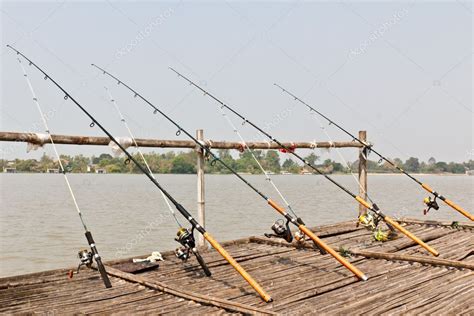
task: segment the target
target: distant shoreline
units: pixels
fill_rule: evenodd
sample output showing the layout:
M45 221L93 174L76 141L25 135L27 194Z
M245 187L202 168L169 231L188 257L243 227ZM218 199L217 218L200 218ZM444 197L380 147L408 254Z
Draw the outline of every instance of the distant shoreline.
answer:
M442 176L471 176L467 174L445 173L410 173L411 175L420 176L427 176L431 175ZM91 175L141 175L141 173L107 173L103 174L93 173L66 173L68 174ZM0 172L0 174L32 174L43 175L47 174L52 175L58 175L59 173L33 172L18 172L12 173L4 172ZM319 174L315 173L313 174L272 174L269 176L319 176ZM374 176L388 175L389 176L402 176L402 173L376 173L368 172L367 175ZM196 175L196 173L154 173L157 175ZM207 175L231 175L233 174L227 173L204 173ZM332 173L327 175L331 176L338 175L352 175L349 173ZM249 175L263 175L262 173L258 174L244 173L238 173L244 176Z

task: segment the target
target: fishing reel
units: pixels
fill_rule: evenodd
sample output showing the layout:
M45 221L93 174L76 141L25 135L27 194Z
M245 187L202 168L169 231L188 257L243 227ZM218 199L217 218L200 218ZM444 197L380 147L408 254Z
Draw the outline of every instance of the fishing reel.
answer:
M277 238L281 238L285 240L290 243L293 241L293 236L289 227L289 222L288 220L285 224L282 219L277 219L279 220L275 221L271 228L274 233L275 234L271 234L265 233L264 235L268 238L276 237Z
M436 195L433 200L431 197L426 197L423 201L423 203L428 207L422 211L425 216L432 208L436 210L439 210L439 206L436 200L437 199Z
M199 263L207 276L211 276L211 273L209 269L201 256L196 248L196 244L194 236L194 227L190 230L186 228L182 227L178 230L175 240L180 243L183 247L175 249L175 253L176 257L185 262L190 258L190 254L193 253L196 257Z
M374 215L370 213L366 213L359 216L359 223L361 224L367 229L371 231L375 231L380 221L380 217L378 216L374 216Z
M81 267L81 266L85 266L89 268L91 268L93 261L93 256L92 252L86 249L85 249L78 251L78 256L80 260L80 262L78 266L76 274L77 272L78 274Z
M189 259L190 255L190 251L196 247L193 233L193 229L191 231L183 227L178 230L176 239L175 240L180 243L183 247L179 248L175 250L176 257L180 259L185 262Z
M390 230L386 231L382 230L379 226L379 224L382 219L378 214L374 215L370 213L364 213L359 218L359 223L363 225L367 229L373 232L373 238L377 241L384 242L390 239L394 239L397 235L394 229L391 225L387 224L388 229Z

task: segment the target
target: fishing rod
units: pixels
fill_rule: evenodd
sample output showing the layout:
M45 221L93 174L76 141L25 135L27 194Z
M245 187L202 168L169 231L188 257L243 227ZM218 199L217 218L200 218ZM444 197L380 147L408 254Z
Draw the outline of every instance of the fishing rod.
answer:
M134 97L138 97L152 108L154 114L159 113L175 126L178 130L175 135L179 136L183 132L199 146L205 156L212 156L213 160L211 165L218 161L220 163L261 197L273 208L286 218L286 222L285 226L281 223L276 223L272 226L272 230L280 237L285 239L286 241L291 242L293 237L289 228L290 223L298 227L300 231L307 235L322 252L330 253L333 257L354 274L361 280L367 280L367 276L324 242L305 226L304 222L299 218L294 217L287 213L284 208L280 206L260 191L210 150L208 147L198 140L176 122L140 94L135 90L113 75L97 65L91 64L101 71L105 75L107 75L125 87L133 93Z
M189 83L220 104L224 108L225 108L244 121L242 124L248 124L264 135L272 141L279 145L280 147L293 155L301 161L307 166L311 168L319 174L323 176L332 183L355 199L359 203L377 215L371 219L378 224L379 220L383 220L388 224L395 228L401 232L435 256L440 255L437 251L425 243L413 234L404 228L393 219L383 213L375 203L371 204L363 199L363 198L353 193L336 181L327 175L289 148L258 126L244 117L235 110L195 83L172 68L169 68L174 72Z
M452 201L448 199L433 189L427 184L422 182L397 165L389 159L373 149L372 145L369 144L361 140L353 134L348 131L325 115L295 95L279 85L275 83L274 85L293 98L297 101L309 108L310 112L316 113L323 118L328 121L330 125L334 125L340 130L365 147L369 153L372 152L376 154L381 160L385 161L398 171L405 175L418 184L429 193L433 194L434 198L428 197L423 201L427 207L424 211L425 216L431 208L438 210L439 206L436 200L438 198L452 208L471 220L474 221L474 216Z
M45 115L42 109L30 80L20 58L17 58L25 79L32 95L32 99L38 110L46 132L50 141L56 157L58 160L61 174L62 173L71 197L85 232L85 236L90 248L90 252L86 249L78 251L78 255L80 262L77 269L77 273L79 273L80 267L84 265L90 268L94 260L96 263L104 284L106 288L111 288L112 285L103 264L91 232L88 229L86 225L81 211L70 183L60 156L52 137ZM72 277L73 273L72 271L69 277Z
M127 157L126 163L130 163L131 160L149 179L171 202L180 213L188 220L192 227L190 232L192 236L195 228L199 232L222 257L249 283L262 298L265 302L271 302L272 299L263 289L217 241L193 218L191 214L160 185L157 180L152 177L147 171L116 139L81 105L60 85L55 81L44 71L22 53L11 46L7 45L10 48L20 55L44 75L45 80L49 79L64 95L65 100L69 99L91 120L90 127L97 126L122 150Z
M190 258L190 253L194 254L198 262L202 268L206 276L212 276L211 272L198 250L197 251L194 235L190 233L190 231L182 226L168 200L162 191L160 191L161 195L167 206L170 213L178 226L178 231L176 241L180 243L182 247L175 250L175 256L185 262ZM129 134L135 147L149 174L156 179L144 155L140 149L134 136L117 103L113 97L110 91L107 87L104 87L110 100L118 114L122 123L123 123Z
M264 174L266 178L280 197L292 214L293 213L297 217L298 217L293 209L282 193L273 181L269 174L265 170L260 162L257 158L253 151L248 145L236 126L232 121L223 108L217 104L217 108L223 117L228 123L234 132L238 136L242 143L242 147L249 152L258 166ZM391 237L394 233L394 229L388 225L389 232L383 232L380 228L374 227L370 225L363 225L369 230L373 231L373 236L375 240L380 241L384 241ZM352 172L351 170L351 174L354 180L360 188L366 195L370 202L372 202L371 198ZM358 222L368 221L369 217L359 214L360 218ZM333 142L332 138L329 135L323 126L321 126L324 132L327 136L330 142ZM337 152L342 159L349 168L349 165L340 152L337 148ZM267 238L272 236L267 234ZM295 233L295 237L297 236Z

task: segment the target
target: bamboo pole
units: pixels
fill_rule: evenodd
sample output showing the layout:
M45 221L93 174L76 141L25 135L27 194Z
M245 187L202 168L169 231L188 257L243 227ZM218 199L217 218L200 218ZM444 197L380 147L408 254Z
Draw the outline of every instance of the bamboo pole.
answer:
M393 261L401 261L414 262L423 264L427 264L437 266L444 266L457 268L462 269L469 269L474 270L474 263L452 260L437 258L421 256L410 255L391 253L374 252L370 251L356 250L348 251L353 255L358 256L362 256L366 258L383 259Z
M205 229L205 177L204 173L205 161L205 154L201 148L197 147L197 192L197 203L198 217L198 221ZM204 141L204 133L202 129L198 129L196 132L196 137L198 141ZM198 236L198 246L205 246L205 239L200 233Z
M56 144L77 145L95 145L104 146L109 144L110 140L108 137L84 136L60 135L52 135L52 139ZM196 145L193 141L181 140L140 139L138 137L136 140L139 147L160 148L187 148L194 149ZM288 142L282 143L289 148L293 146L297 149L332 148L359 148L363 147L359 143L350 141L344 142ZM0 141L13 142L27 142L41 145L50 143L49 139L45 140L40 139L35 133L0 132ZM239 142L205 140L206 145L216 149L233 149L242 150L244 146ZM246 142L251 149L279 149L278 144L271 142Z
M359 165L358 169L359 181L360 186L359 189L359 196L366 200L367 200L367 155L368 153L366 148L359 148ZM359 131L359 139L365 143L367 139L367 131ZM359 204L359 216L365 213L368 210L361 204Z
M401 261L414 262L423 264L427 264L435 266L443 266L464 269L469 269L474 270L474 263L460 261L421 256L400 254L385 252L376 252L360 250L353 250L347 249L348 253L355 256L361 256L366 258L381 259L392 261ZM282 240L269 239L263 237L253 236L249 239L254 242L277 246L301 248L314 249L314 245L308 242L303 244L296 242L288 243Z
M190 291L165 284L155 280L148 279L142 276L130 274L108 266L106 266L108 274L125 280L131 282L137 283L152 289L156 290L199 303L200 304L214 306L225 309L229 311L246 314L257 315L276 315L276 313L260 308L235 302L220 298L201 294Z

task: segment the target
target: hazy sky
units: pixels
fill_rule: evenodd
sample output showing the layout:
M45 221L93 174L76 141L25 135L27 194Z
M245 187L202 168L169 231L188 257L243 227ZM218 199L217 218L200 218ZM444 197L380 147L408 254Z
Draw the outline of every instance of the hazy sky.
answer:
M167 69L171 66L201 84L255 122L267 127L276 137L286 141L327 141L316 120L305 109L273 86L275 81L291 90L351 131L367 130L369 139L383 154L404 159L414 155L426 161L431 155L440 160L465 161L474 157L473 130L472 33L473 5L468 1L434 2L419 1L387 3L286 1L282 2L127 2L122 1L86 2L62 1L51 2L1 1L1 131L44 131L15 55L4 46L10 43L42 67L117 136L126 136L126 132L110 102L106 98L104 87L108 85L137 137L176 139L175 129L127 91L91 67L90 63L101 65L143 94L191 131L203 127L206 137L216 140L237 140L236 136L220 115L215 102L199 93ZM76 135L103 135L99 128L89 128L90 121L48 81L28 66L32 83L45 110L51 117L49 124L53 133ZM26 155L26 144L2 143L0 148L4 158L36 158L44 152L53 154L50 148ZM60 146L61 153L92 155L109 149L86 146ZM248 140L262 139L250 128L234 120ZM350 140L325 122L329 135L335 140ZM346 159L356 160L356 150L342 150ZM333 151L329 157L337 158Z

